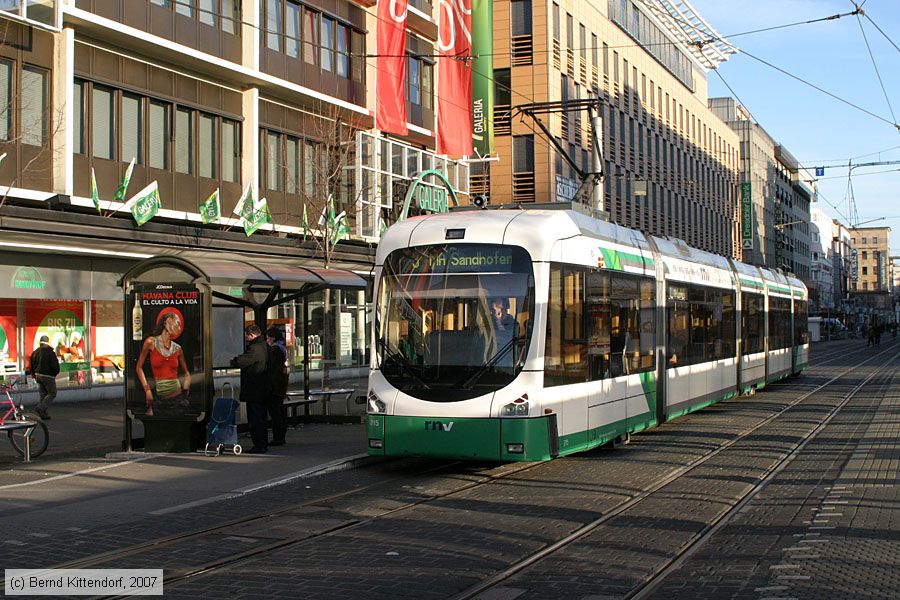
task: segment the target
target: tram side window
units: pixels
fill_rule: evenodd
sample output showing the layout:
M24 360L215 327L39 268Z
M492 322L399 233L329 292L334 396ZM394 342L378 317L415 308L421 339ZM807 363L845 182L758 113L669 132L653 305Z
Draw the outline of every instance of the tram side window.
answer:
M742 314L742 354L746 355L764 352L764 295L743 292L741 296Z
M587 381L587 346L584 334L584 309L585 273L581 270L570 269L551 265L545 357L545 386L552 386L578 383Z
M655 282L651 279L593 271L587 274L587 330L590 380L596 380L655 370Z
M780 298L770 296L769 301L769 351L790 347L791 342L791 303L790 299Z
M795 332L794 343L798 345L803 345L809 343L808 318L808 306L806 301L802 299L795 299L794 303L795 307L794 321L795 323Z
M693 285L670 285L668 289L668 355L667 364L669 368L735 357L736 349L736 331L735 298L733 292Z

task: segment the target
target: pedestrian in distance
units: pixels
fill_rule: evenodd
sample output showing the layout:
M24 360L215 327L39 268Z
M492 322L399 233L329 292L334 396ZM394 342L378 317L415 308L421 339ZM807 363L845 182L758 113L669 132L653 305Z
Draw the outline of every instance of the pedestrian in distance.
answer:
M48 412L49 405L55 400L57 393L56 377L60 371L59 361L55 351L50 345L48 335L41 335L39 342L39 346L32 354L30 358L31 373L38 385L40 401L36 408L37 413L43 420L49 420L50 416Z
M260 328L256 324L245 327L245 335L246 349L244 353L231 359L231 366L240 368L240 401L246 403L249 427L253 445L248 452L253 454L266 453L268 448L268 440L266 419L267 405L270 393L270 387L267 369L267 347Z
M284 403L287 392L289 376L287 362L288 353L284 341L284 336L278 327L270 327L266 332L266 340L268 348L268 364L267 368L270 387L270 394L267 405L267 409L272 426L272 439L269 443L270 446L280 446L286 443L286 433L287 427Z

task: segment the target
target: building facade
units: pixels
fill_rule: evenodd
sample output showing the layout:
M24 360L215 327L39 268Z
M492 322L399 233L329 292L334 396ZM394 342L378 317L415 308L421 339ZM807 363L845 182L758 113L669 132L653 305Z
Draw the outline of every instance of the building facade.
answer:
M857 277L853 287L853 291L890 292L892 283L890 276L890 227L850 228L851 243L856 255Z
M834 314L838 305L835 290L835 264L840 258L833 243L835 237L835 224L833 218L824 211L814 207L811 211L810 240L811 266L810 273L809 293L810 303L809 310L810 314Z
M583 171L592 172L591 123L585 110L560 111L540 116L556 144L516 108L521 105L599 99L594 115L601 116L604 184L603 206L612 221L652 233L679 237L694 246L729 256L739 257L737 211L738 137L707 108L707 72L734 51L717 41L702 52L686 42L715 37L700 16L691 12L693 27L683 28L684 21L642 2L598 0L498 0L494 2L494 77L496 88L495 131L498 162L473 166L473 192L488 192L491 204L572 200L581 185L575 170L562 156L568 154ZM693 11L685 1L682 8ZM582 190L584 200L590 192Z

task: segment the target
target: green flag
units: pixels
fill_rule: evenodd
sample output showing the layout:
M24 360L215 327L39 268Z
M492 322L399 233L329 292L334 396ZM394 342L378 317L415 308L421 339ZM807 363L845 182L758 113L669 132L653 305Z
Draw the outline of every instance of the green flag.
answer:
M220 216L219 189L216 189L205 201L200 204L200 213L203 224L218 223Z
M307 211L307 207L305 203L304 205L302 218L301 225L303 236L302 240L306 242L309 232L309 225Z
M161 204L157 182L153 181L129 200L127 204L131 211L134 219L139 227L154 217L159 211Z
M132 174L136 159L133 157L127 168L123 179L118 188L113 198L113 202L124 202L125 198Z
M334 245L349 235L350 229L346 216L346 210L337 215L335 213L335 205L332 196L329 199L328 224L329 232L331 244Z
M253 192L250 184L248 184L238 202L233 210L233 214L237 215L242 220L246 220L252 214L254 207L254 203Z
M244 218L244 226L245 234L249 237L262 226L265 224L274 222L269 211L266 198L262 198L258 202L254 202L248 216Z
M91 196L94 207L98 212L101 212L100 205L99 194L96 182L95 173L94 169L92 167L91 172Z

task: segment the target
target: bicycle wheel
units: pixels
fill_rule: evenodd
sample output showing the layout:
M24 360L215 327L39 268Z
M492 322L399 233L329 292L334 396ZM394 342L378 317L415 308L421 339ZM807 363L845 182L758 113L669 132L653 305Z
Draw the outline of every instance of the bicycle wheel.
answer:
M41 455L47 448L49 444L49 433L46 424L34 415L26 415L26 420L35 421L37 425L31 430L30 453L30 457L35 458ZM8 430L8 435L11 443L16 453L23 457L25 453L25 441L26 429Z

